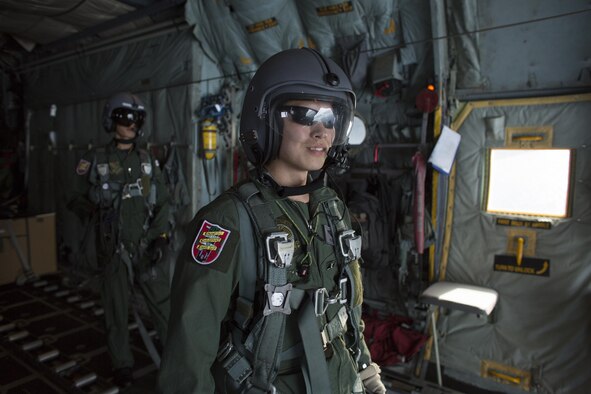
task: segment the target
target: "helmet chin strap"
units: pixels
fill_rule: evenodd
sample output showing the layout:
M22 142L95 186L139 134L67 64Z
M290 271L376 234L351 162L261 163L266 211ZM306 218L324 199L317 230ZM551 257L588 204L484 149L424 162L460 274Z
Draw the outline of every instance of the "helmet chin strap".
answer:
M266 183L271 185L280 197L287 197L307 194L314 191L318 189L324 185L324 181L326 170L327 169L323 169L317 178L311 182L301 186L289 187L279 185L267 172L263 172L261 176L261 180Z
M306 185L293 187L280 186L267 172L262 172L261 179L272 186L280 197L286 197L307 194L316 190L323 186L325 183L325 176L328 169L336 167L344 170L348 168L347 161L347 156L348 146L346 145L333 146L329 151L328 155L319 175L312 182L308 182Z
M120 139L115 137L114 140L116 143L121 144L131 144L136 142L138 138L138 137L137 133L136 136L130 139Z

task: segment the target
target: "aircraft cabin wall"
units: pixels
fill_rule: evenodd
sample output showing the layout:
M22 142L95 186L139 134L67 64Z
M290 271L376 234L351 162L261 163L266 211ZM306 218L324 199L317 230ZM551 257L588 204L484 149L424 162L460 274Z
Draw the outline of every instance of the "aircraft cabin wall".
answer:
M437 207L440 232L435 271L440 279L492 288L500 294L496 307L488 320L449 309L440 316L442 364L447 366L446 373L461 380L486 381L475 377L504 377L507 392L534 391L564 393L584 393L591 383L589 372L591 343L589 309L591 305L589 255L589 182L591 169L588 125L591 120L589 61L591 43L587 2L581 1L562 3L547 1L531 3L461 1L448 4L447 25L454 38L450 41L451 75L455 76L455 86L451 87L457 103L450 110L450 127L462 136L453 171L442 184L445 196ZM515 157L520 154L560 153L566 154L565 167L558 173L559 162L549 158L534 166ZM557 199L560 214L537 210L537 203L560 188L566 194ZM506 159L510 165L500 181L503 186L496 186L499 154L516 155ZM497 188L502 188L506 199L503 208L495 205ZM516 209L515 201L525 201ZM528 182L533 179L541 181L534 185Z

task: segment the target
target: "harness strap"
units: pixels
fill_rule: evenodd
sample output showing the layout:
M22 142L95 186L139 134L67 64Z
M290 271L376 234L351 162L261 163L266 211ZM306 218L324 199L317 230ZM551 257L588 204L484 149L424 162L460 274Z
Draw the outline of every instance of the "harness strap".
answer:
M352 308L347 308L348 315L350 320L351 327L353 327L354 338L355 342L353 346L349 349L356 349L356 354L352 354L356 362L359 362L359 358L361 357L361 350L359 346L363 334L358 329L360 323L353 312ZM345 273L349 279L349 283L351 283L350 290L351 294L349 295L350 305L352 305L359 296L356 291L358 290L354 285L354 276L351 270L350 264L345 267Z
M138 327L140 335L149 354L157 368L160 368L161 358L149 334L138 313L134 303L131 303L133 312L134 319ZM121 257L127 267L129 284L131 295L134 300L137 297L134 286L134 276L133 265L129 253L123 245L121 244L119 251Z
M240 222L242 239L241 248L248 261L257 264L257 269L242 269L235 317L235 321L244 329L250 322L253 315L252 306L256 291L257 273L265 280L265 289L267 293L267 303L262 320L258 322L245 344L245 348L252 351L253 357L253 372L249 382L256 388L271 392L275 389L272 383L276 377L280 356L282 352L283 337L285 329L286 314L290 313L292 305L298 306L303 298L303 292L293 292L292 285L287 283L286 267L271 263L263 264L266 260L263 254L266 249L263 239L265 234L273 233L276 229L276 224L267 204L259 197L259 191L253 182L247 182L238 187L237 191L240 202L237 206L241 218ZM257 245L258 256L255 255L252 245ZM295 296L293 304L291 300L292 292ZM244 213L246 213L249 220L245 220ZM253 237L256 230L256 241Z
M325 325L321 332L321 336L323 344L323 348L327 346L327 344L331 343L335 338L339 337L344 334L347 330L347 324L348 316L346 307L342 306L339 310L337 314Z
M136 183L144 183L144 181L150 185L150 188L146 197L143 189L140 190L144 198L147 214L143 227L145 233L149 230L150 222L154 214L154 207L157 200L157 195L156 186L154 182L154 170L151 157L148 151L140 148L138 151L140 156L141 176Z
M275 220L268 203L262 200L259 190L253 182L246 182L238 187L232 195L238 201L236 205L240 219L240 253L250 265L242 266L234 319L238 327L243 330L248 327L253 317L253 306L258 278L264 280L267 293L267 306L263 312L263 316L252 328L244 344L236 342L238 329L233 331L229 350L221 361L231 378L241 383L248 377L246 392L275 392L275 388L272 384L276 377L280 361L300 357L303 348L305 355L302 366L309 393L327 393L331 392L326 358L324 354L319 323L312 300L306 294L304 290L292 288L291 284L287 282L286 266L272 262L263 253L268 250L264 241L268 239L269 235L277 231ZM298 324L302 339L302 343L284 351L282 348L287 314L298 311ZM339 320L340 329L335 322L329 327L331 340L346 330L346 321ZM247 353L252 354L252 363L247 362ZM254 270L252 264L258 264Z
M343 267L342 275L346 276L350 285L350 294L348 294L349 305L346 309L353 335L354 343L349 348L353 354L352 355L357 363L361 355L361 350L359 347L362 335L359 331L359 322L353 311L353 302L360 296L356 293L354 276L353 276L350 265L353 261L360 258L361 252L361 237L348 229L344 219L344 215L338 208L335 200L331 200L325 205L325 209L336 219L335 230L338 235L338 245L335 251L337 257L342 261Z
M110 202L113 200L113 192L111 189L111 184L109 183L110 175L110 170L109 165L107 160L106 151L104 148L97 148L95 152L94 164L91 171L92 171L90 180L98 179L98 184L100 188L100 203L102 207L107 201Z
M250 262L257 268L262 257L262 251L260 241L262 237L257 227L257 238L254 237L252 213L246 208L246 204L258 191L253 183L248 182L238 188L238 194L236 206L240 220L240 254L245 257L245 261ZM241 272L241 278L239 284L239 295L236 301L236 309L234 315L234 319L238 324L241 329L245 329L250 322L253 316L253 305L256 289L257 275L258 269L244 269L247 267L242 267ZM258 255L254 252L257 251Z
M280 267L274 264L268 263L266 267L265 289L267 293L267 305L260 332L255 341L253 366L254 366L251 382L254 386L272 392L274 388L272 383L276 378L279 356L282 352L282 348L285 328L286 312L281 311L281 308L273 309L274 303L272 299L276 293L280 299L278 303L282 307L286 304L289 308L289 298L292 288L287 282L286 266ZM257 251L261 252L266 250L262 244L263 234L271 233L276 230L276 225L266 203L259 197L255 184L249 182L239 188L239 193L246 193L251 196L246 200L245 208L250 211L258 232L263 233L258 237L259 247Z
M306 373L304 377L309 377L309 382L307 379L305 384L309 385L308 392L313 393L332 393L331 389L326 358L323 351L323 345L321 342L320 335L313 335L321 331L316 317L313 302L307 301L299 313L298 324L303 344L306 363Z

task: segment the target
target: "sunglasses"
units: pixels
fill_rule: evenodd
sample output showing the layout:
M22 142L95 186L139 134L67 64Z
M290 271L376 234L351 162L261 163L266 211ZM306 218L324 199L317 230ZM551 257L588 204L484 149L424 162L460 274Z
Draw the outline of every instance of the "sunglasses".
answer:
M326 129L333 129L335 126L335 115L333 112L332 108L321 108L318 110L300 106L284 106L279 108L280 114L282 118L290 117L295 123L306 126L311 126L317 123L321 122Z
M139 129L144 123L145 113L141 111L137 111L124 108L116 108L112 113L111 117L113 121L120 125L125 127L129 127L134 123Z

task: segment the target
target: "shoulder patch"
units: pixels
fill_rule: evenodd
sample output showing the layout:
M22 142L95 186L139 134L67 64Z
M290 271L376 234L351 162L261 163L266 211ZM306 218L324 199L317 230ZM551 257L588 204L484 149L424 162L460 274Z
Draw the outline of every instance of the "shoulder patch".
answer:
M232 232L216 224L203 220L201 227L193 243L191 250L192 257L198 264L205 265L210 265L219 257L231 233Z
M88 171L90 168L91 163L89 161L82 159L81 159L78 164L76 168L76 173L79 175L85 175Z

